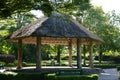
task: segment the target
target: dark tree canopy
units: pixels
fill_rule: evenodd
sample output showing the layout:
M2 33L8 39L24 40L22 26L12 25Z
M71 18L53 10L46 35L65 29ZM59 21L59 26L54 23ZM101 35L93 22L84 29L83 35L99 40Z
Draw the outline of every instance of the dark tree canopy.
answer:
M28 11L35 8L36 6L37 8L37 3L41 2L39 1L41 0L0 0L0 17L6 17L11 15L11 14L25 11Z
M59 6L59 8L64 8L62 7L67 8L68 8L73 5L75 5L73 6L80 5L78 6L82 9L86 9L89 4L90 0L0 0L0 17L4 17L5 18L11 15L11 14L23 12L28 11L35 9L37 10L41 10L45 13L49 15L50 15L53 10L55 10L56 6L55 5ZM84 2L84 6L83 4Z

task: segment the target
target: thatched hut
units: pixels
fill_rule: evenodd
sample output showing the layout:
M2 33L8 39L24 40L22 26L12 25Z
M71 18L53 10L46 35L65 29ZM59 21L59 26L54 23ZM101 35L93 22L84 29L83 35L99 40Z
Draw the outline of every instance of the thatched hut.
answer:
M71 64L71 58L72 54L71 49L71 45L77 45L77 67L80 68L81 68L81 49L80 51L81 44L90 44L91 46L91 52L90 50L91 58L91 64L92 62L92 46L95 42L99 43L103 42L103 40L97 36L95 35L91 32L81 25L76 21L67 16L59 14L60 13L54 13L49 17L44 17L40 18L34 22L26 26L19 29L12 34L8 37L7 36L7 40L15 42L18 42L19 45L17 46L19 47L18 54L18 68L20 68L22 67L21 62L22 62L21 53L22 55L21 51L22 43L31 44L36 44L37 48L37 60L36 67L37 69L41 68L41 58L40 45L43 44L48 44L69 45L70 53L69 63ZM93 66L92 64L91 67Z

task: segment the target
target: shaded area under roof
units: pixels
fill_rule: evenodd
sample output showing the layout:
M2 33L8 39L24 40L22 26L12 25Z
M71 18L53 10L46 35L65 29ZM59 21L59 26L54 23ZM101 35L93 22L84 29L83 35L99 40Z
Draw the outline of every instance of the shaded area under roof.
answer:
M41 37L42 43L43 44L59 44L68 45L69 41L73 42L72 43L72 44L76 44L77 38L80 38L83 44L88 44L92 42L103 42L103 40L99 37L94 34L81 25L76 21L75 20L70 18L70 17L62 15L58 13L54 13L49 17L45 17L45 16L41 18L40 18L34 22L33 22L30 24L15 31L14 33L7 37L7 40L15 42L18 42L18 39L22 39L22 42L25 43L32 44L36 44L36 36L37 36Z

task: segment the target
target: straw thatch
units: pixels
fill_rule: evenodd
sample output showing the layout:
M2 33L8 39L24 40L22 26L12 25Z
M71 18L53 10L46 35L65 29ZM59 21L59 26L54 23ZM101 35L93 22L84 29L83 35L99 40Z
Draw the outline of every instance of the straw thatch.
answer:
M37 44L36 43L36 36L37 36L41 37L42 43L45 44L62 44L66 45L70 42L68 41L72 41L72 44L75 44L77 40L75 39L80 38L83 44L89 44L91 42L103 42L103 40L85 28L77 22L69 17L67 16L62 15L58 13L55 13L50 16L52 17L44 17L40 18L34 22L26 26L21 28L16 31L6 39L10 41L16 42L19 40L17 39L22 39L23 43Z

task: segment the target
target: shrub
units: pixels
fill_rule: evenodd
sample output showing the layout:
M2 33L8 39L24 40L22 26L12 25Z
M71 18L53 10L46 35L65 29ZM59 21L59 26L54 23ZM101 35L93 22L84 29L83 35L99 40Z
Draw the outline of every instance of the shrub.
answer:
M27 63L26 62L22 62L22 66L25 67L27 67Z
M7 63L5 64L11 63L15 61L15 56L13 55L4 54L0 54L0 61Z
M6 73L1 73L0 76L0 80L45 80L44 75L43 73L20 73L8 72L4 72Z
M114 63L120 63L119 59L120 61L120 56L104 56L106 55L102 56L102 60L105 61L114 61ZM95 56L95 60L99 60L99 57L97 56Z
M57 76L56 74L52 74L40 73L41 72L37 73L36 72L30 73L25 73L27 72L22 73L18 72L20 73L10 72L3 72L5 73L1 73L0 76L0 80L97 80L98 79L98 75L97 74L89 75L76 75L70 76L72 75L68 76L70 75L66 76Z
M94 65L94 67L101 68L116 68L117 64L111 64L113 65L109 64L97 64L99 65Z
M46 80L98 80L98 75L97 74L89 75L76 75L70 76L72 75L62 76L57 76L54 74L49 74L48 73L47 78Z
M14 63L9 63L5 66L10 67L14 67L15 66Z
M113 56L112 61L113 59L114 63L120 63L119 59L120 61L120 56Z
M57 74L58 75L82 75L83 73L82 69L60 69Z
M1 65L5 65L5 62L0 62Z
M27 63L26 62L22 62L22 66L25 67L27 67ZM16 59L14 62L15 67L16 65L17 67L18 62Z
M120 66L118 66L116 67L118 71L120 70Z
M5 72L0 74L0 79L3 80L13 80L14 76L18 75L16 74L18 73L10 72Z

